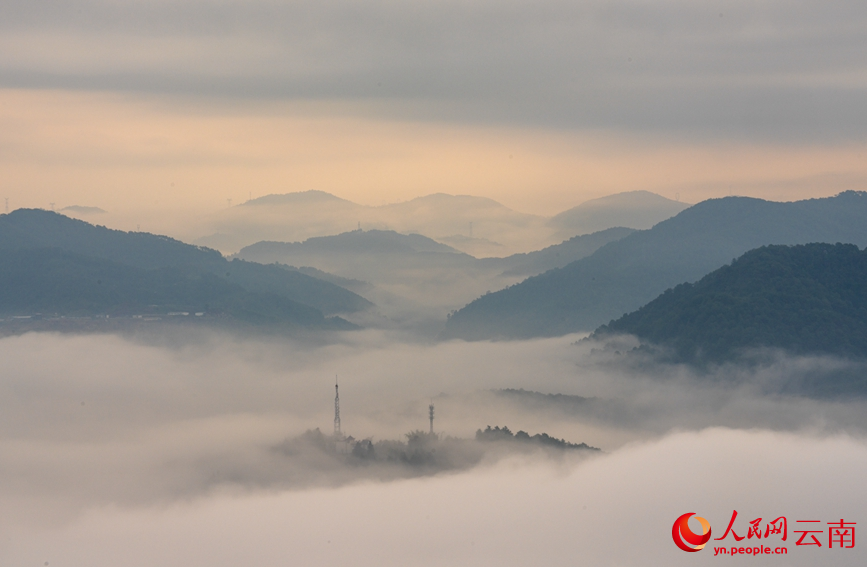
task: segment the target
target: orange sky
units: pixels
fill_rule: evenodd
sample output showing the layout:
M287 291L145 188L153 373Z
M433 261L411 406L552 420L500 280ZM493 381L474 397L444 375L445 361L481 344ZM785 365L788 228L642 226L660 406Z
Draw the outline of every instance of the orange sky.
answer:
M115 212L140 210L207 212L265 194L319 189L369 206L404 200L435 192L487 196L523 212L552 215L594 197L641 188L690 203L734 193L783 201L830 195L845 189L867 189L867 145L817 146L751 145L717 142L693 143L607 131L563 131L510 127L491 127L462 123L380 120L369 108L331 103L218 102L156 96L64 91L0 89L0 166L3 197L9 197L10 208L80 205L97 206Z

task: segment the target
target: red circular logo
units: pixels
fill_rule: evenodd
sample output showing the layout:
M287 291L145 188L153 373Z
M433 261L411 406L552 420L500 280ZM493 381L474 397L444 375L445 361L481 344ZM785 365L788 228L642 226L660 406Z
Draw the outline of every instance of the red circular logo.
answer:
M692 531L689 526L688 521L696 513L686 513L679 517L674 523L672 527L672 536L675 544L684 551L691 552L696 552L702 549L711 538L711 528L707 520L701 517L695 516L695 518L700 523L702 530L702 534L697 534Z

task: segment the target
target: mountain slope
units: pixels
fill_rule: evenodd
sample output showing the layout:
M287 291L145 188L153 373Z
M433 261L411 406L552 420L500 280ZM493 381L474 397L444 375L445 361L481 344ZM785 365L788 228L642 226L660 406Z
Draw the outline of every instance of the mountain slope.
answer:
M587 201L555 216L548 221L548 225L570 234L583 234L600 231L613 227L627 227L635 229L647 229L664 220L674 216L690 206L647 191L630 191Z
M284 328L341 329L354 327L339 318L326 319L319 310L273 294L254 293L209 272L189 267L174 266L147 270L104 259L88 257L55 248L24 248L16 250L0 249L0 315L86 316L103 315L127 317L137 314L164 315L175 312L204 312L203 321L213 321L215 317L224 322L231 320L252 325Z
M0 215L0 248L9 250L43 248L56 248L89 257L108 260L145 270L172 267L182 267L211 273L230 282L240 285L251 292L272 293L292 301L309 305L327 314L356 312L371 307L371 303L357 295L336 285L298 272L288 271L276 266L264 266L248 262L235 261L229 262L217 251L187 244L168 237L144 233L125 232L94 225L51 212L39 210L19 209L5 215Z
M508 276L517 275L536 275L552 269L562 267L576 260L589 256L604 245L623 238L634 232L631 228L615 227L588 234L573 237L559 244L553 245L534 252L517 254L503 258L486 258L479 260L483 265L498 269Z
M374 283L389 284L391 280L409 272L425 271L441 269L462 270L471 268L477 260L448 246L417 234L402 234L392 231L370 230L357 230L332 236L310 238L302 242L260 242L244 248L235 256L240 259L264 263L277 262L293 266L308 266L349 278L355 278Z
M479 339L554 336L581 331L589 331L650 301L665 290L680 283L694 281L751 249L770 244L802 244L810 242L839 242L867 245L867 192L845 192L835 197L783 203L740 197L713 199L695 205L646 231L639 231L602 247L592 255L559 269L550 271L503 290L480 297L451 316L441 336L447 338Z
M236 256L240 258L251 259L263 257L264 254L285 257L295 257L311 255L333 255L337 256L361 254L378 255L411 255L417 253L432 252L462 254L455 249L418 234L400 234L394 231L370 230L356 230L336 235L310 238L302 242L260 242L244 248Z
M652 343L670 347L679 359L690 362L722 362L733 358L743 349L765 347L781 348L797 354L829 353L848 356L867 357L867 253L850 244L809 244L797 246L768 246L751 251L693 284L686 283L669 290L638 310L599 328L595 333L596 338L615 333L629 333Z

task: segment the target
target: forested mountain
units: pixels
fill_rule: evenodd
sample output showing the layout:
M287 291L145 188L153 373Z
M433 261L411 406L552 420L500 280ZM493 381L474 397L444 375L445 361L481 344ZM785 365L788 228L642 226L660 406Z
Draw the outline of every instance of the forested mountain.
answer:
M173 266L147 270L108 260L84 256L55 248L31 248L14 250L0 250L0 315L9 316L34 315L72 317L92 316L96 314L118 317L181 314L195 318L197 312L211 322L216 318L260 326L283 328L346 329L355 327L339 318L326 319L319 310L274 294L255 293L206 271L193 267Z
M731 360L746 349L765 347L781 348L796 354L832 354L867 358L867 251L850 244L809 244L796 246L767 246L748 252L730 264L710 273L694 284L686 283L669 290L638 310L599 328L594 334L595 339L618 333L632 334L647 342L667 347L676 359L689 362L722 362Z
M207 273L252 292L275 295L294 302L310 306L327 314L355 312L370 307L371 303L356 294L331 283L295 271L238 260L228 261L217 251L187 244L168 237L146 233L112 230L43 210L20 209L0 216L0 250L11 250L56 248L89 258L107 260L143 270L177 267L203 274Z
M474 340L492 338L521 338L539 336L555 336L578 331L589 331L608 321L638 308L669 288L684 282L693 282L751 249L770 244L800 244L815 242L867 244L867 193L848 191L834 197L783 203L743 197L732 197L708 200L693 206L648 230L638 231L604 246L588 257L524 281L511 287L479 297L449 318L441 337Z

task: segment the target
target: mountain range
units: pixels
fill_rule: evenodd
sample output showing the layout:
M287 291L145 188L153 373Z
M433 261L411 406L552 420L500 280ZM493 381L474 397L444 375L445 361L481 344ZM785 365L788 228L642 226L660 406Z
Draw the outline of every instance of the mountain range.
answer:
M404 202L374 206L360 205L321 191L307 191L278 195L267 195L227 209L207 219L210 235L196 241L227 252L235 252L246 246L262 241L296 242L319 236L339 234L356 229L390 231L408 234L416 233L457 246L466 251L480 255L503 254L514 248L529 251L548 243L552 231L545 226L546 218L518 212L487 198L464 195L431 194Z
M420 234L401 234L394 231L356 230L332 236L311 238L302 242L260 242L244 248L233 257L260 263L278 263L302 270L315 269L351 280L360 280L374 285L377 289L350 287L395 316L419 309L440 320L444 313L459 307L487 290L498 289L549 269L563 266L576 259L587 256L605 244L624 237L634 231L624 228L614 228L592 234L579 236L538 251L501 258L478 259ZM395 301L399 302L399 314L386 308Z
M592 233L615 227L646 229L689 206L645 191L623 193L589 201L552 218L517 212L491 199L465 195L432 194L404 202L374 206L360 205L321 191L307 191L294 193L267 195L226 209L207 218L206 235L195 242L232 254L259 241L298 242L320 236L333 235L360 229L423 235L476 257L504 257L517 253L528 253L566 240L574 236Z
M574 332L591 331L600 325L642 306L667 289L686 282L693 282L751 249L771 244L793 245L814 242L867 244L867 193L848 191L834 197L782 203L743 197L730 197L704 201L647 230L641 230L601 247L592 255L534 277L500 291L483 295L456 312L448 320L440 337L473 340L497 338L521 338L561 335Z

